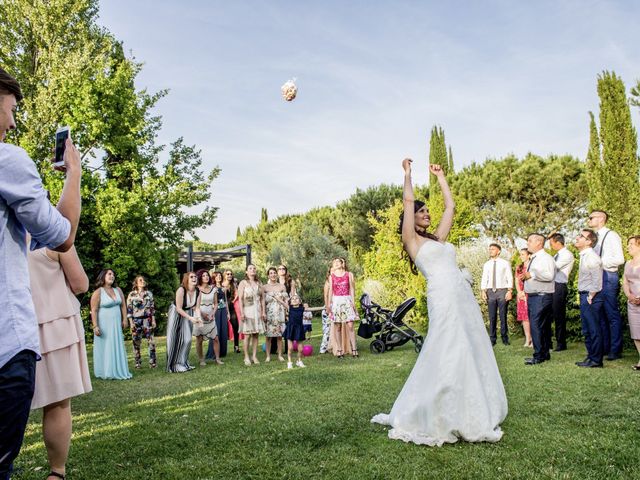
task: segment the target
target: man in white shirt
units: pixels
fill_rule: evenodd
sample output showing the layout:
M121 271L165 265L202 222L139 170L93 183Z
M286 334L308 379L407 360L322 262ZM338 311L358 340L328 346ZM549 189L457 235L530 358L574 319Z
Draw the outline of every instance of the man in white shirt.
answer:
M501 336L503 344L509 345L508 329L507 324L507 312L508 302L512 299L513 277L510 264L507 260L500 258L501 246L493 242L489 247L489 251L490 259L484 264L481 285L481 291L482 299L487 302L488 306L490 327L490 338L493 346L496 344L496 325L498 313L499 313L501 326Z
M608 214L600 210L593 210L588 218L588 225L597 233L598 243L593 247L595 251L602 259L603 273L602 295L604 304L601 316L604 354L607 360L615 360L622 357L623 339L623 324L619 309L619 295L620 285L618 271L619 267L625 263L621 239L619 235L605 226L608 219Z
M550 345L549 340L551 336L549 332L552 315L552 300L555 287L554 281L556 270L555 263L552 257L544 250L545 236L538 233L531 233L527 239L527 249L531 254L528 268L519 278L524 281L524 289L527 296L527 305L534 353L532 358L525 358L525 365L534 365L550 360Z
M563 235L559 233L554 233L549 238L549 243L551 247L556 253L553 257L556 265L555 286L552 305L553 315L553 322L555 327L556 345L555 352L566 350L566 311L568 291L567 285L575 260L574 256L565 246L565 239ZM549 342L551 345L551 338Z
M579 251L580 257L578 276L578 287L580 299L580 311L582 326L582 331L585 338L585 344L587 351L587 356L584 361L575 363L578 367L594 368L603 367L603 339L600 318L603 307L603 296L601 292L603 281L603 268L601 259L592 247L597 241L597 236L593 230L585 229L580 232L575 241L575 245Z

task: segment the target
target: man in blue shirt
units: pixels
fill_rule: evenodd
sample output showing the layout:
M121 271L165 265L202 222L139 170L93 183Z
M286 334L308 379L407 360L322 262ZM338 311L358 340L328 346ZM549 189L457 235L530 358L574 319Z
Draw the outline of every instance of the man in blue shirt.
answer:
M0 480L9 479L13 461L19 452L23 439L34 389L35 363L39 356L38 327L31 296L26 255L27 244L26 233L31 233L30 249L45 248L63 252L69 249L74 242L81 209L80 190L81 166L79 154L71 142L67 140L64 157L66 176L62 194L56 208L49 201L34 163L23 149L4 143L7 133L16 127L14 117L18 102L22 99L21 89L17 81L0 67L0 293L0 387Z

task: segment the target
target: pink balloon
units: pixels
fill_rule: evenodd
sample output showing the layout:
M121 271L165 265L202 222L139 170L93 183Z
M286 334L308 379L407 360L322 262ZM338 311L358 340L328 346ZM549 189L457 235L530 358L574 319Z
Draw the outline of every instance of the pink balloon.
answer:
M292 351L297 352L298 350L298 343L295 339L293 342L293 346Z
M313 353L313 346L311 345L304 345L302 351L302 355L306 357L307 356L311 356Z

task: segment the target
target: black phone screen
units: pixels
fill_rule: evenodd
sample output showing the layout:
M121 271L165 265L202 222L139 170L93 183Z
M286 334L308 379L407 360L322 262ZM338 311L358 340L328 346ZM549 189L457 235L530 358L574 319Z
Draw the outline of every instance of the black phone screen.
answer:
M63 157L65 149L65 142L69 135L69 130L64 130L56 133L55 152L55 162L57 163L63 161Z

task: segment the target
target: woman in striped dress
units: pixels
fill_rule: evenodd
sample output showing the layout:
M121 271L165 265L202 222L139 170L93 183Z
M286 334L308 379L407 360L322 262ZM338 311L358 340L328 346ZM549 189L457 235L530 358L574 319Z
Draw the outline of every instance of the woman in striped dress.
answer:
M175 304L170 307L168 318L167 335L167 372L186 372L195 368L188 363L189 354L191 345L193 325L202 326L202 322L200 310L200 292L197 287L197 275L193 272L188 272L183 275L182 283L176 292Z

